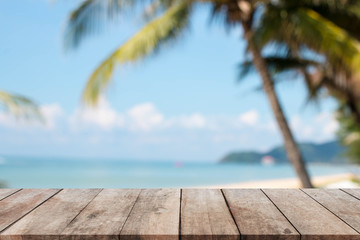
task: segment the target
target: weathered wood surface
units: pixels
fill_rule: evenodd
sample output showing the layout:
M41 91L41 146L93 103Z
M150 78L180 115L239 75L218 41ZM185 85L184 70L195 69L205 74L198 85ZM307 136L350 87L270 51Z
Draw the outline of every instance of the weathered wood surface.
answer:
M186 240L191 239L191 240L200 239L216 239L220 237L225 240L239 239L239 232L235 223L227 206L224 198L220 189L182 189L181 214L181 238Z
M1 200L17 192L18 191L20 191L20 189L0 189L0 200Z
M360 189L336 189L332 190L320 189L228 189L224 190L212 189L79 189L0 189L0 240L64 240L69 239L82 240L144 239L148 240L187 239L248 239L252 240L293 239L327 240L338 239L351 240L360 238Z
M68 225L62 233L61 239L69 239L69 236L74 236L70 239L78 239L80 240L93 239L96 235L97 239L107 240L113 239L117 239L124 224L131 211L140 192L140 190L133 190L105 189L95 197L93 201Z
M270 199L287 218L301 235L301 239L360 239L358 233L336 216L311 198L299 189L285 189L287 190L279 189L265 189L264 192Z
M66 189L61 191L44 203L15 223L9 228L0 234L0 239L23 240L33 240L37 239L42 240L54 239L54 236L59 236L63 230L100 191L99 189Z
M30 212L42 203L58 192L58 190L48 189L24 189L0 201L0 233L16 221Z
M358 189L343 189L341 190L347 193L360 200L360 190Z
M120 239L139 239L140 235L144 239L157 239L166 240L179 239L179 228L180 206L180 189L143 189L141 192L120 234Z
M304 189L303 191L306 193L322 205L341 219L358 232L360 232L360 201L347 193L342 191L338 189Z
M261 239L265 240L280 239L300 239L300 235L276 207L261 190L257 189L253 190L247 189L224 189L223 192L236 222L240 229L243 239Z

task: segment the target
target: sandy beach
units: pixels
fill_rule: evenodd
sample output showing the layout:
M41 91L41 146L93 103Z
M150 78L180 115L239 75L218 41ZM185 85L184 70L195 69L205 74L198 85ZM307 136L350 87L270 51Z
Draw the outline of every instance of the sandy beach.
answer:
M208 186L198 187L201 188L300 188L300 183L298 179L294 178L289 178L287 179L266 180L260 181L254 181L235 183L219 185ZM313 184L317 187L340 188L349 188L360 187L351 180L353 179L357 179L360 177L351 173L346 173L344 174L340 174L324 176L313 177L312 180Z

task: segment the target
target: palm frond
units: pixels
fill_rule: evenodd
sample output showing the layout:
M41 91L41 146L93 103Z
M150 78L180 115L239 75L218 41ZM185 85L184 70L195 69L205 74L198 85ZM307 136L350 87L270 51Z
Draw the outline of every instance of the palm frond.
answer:
M161 46L177 38L188 25L188 21L191 5L186 1L180 1L179 3L171 7L161 16L155 19L146 25L136 34L126 42L104 61L100 65L93 73L88 81L83 94L83 102L93 105L95 105L101 93L105 90L109 83L116 65L131 62L135 62L153 53L157 52Z
M313 7L312 9L338 26L343 29L347 31L350 35L360 41L360 32L358 31L358 27L360 24L360 1L345 1L341 6L335 9L328 7L322 5ZM339 4L344 1L335 1Z
M211 22L218 21L222 23L226 29L226 30L230 30L230 29L238 24L239 24L239 20L241 19L241 13L238 6L237 1L229 0L222 0L208 1L204 0L203 2L211 2L211 13L210 17Z
M283 12L282 9L275 6L269 6L266 13L263 18L260 25L254 33L254 39L261 47L272 42L284 42L289 44L298 49L304 44L310 49L318 53L325 55L328 61L335 65L348 69L348 71L358 72L360 64L360 42L355 39L344 30L332 22L311 9L307 8L301 8L288 12Z
M302 22L299 26L298 31L296 34L298 39L306 43L315 50L327 56L328 60L334 64L334 63L339 61L342 67L349 66L353 72L359 71L360 57L360 42L353 38L345 31L330 21L324 18L316 12L309 9L303 9L298 11L298 20Z
M320 94L322 85L323 82L315 81L314 76L319 74L322 67L322 63L315 61L311 59L306 59L297 57L287 56L268 56L264 58L267 63L270 74L273 74L274 83L277 83L283 80L289 81L289 74L301 74L304 79L306 86L308 90L308 96L305 104L312 103L317 103L319 99ZM245 78L248 74L252 72L257 72L251 60L243 61L239 66L238 71L238 79L241 80ZM309 67L310 68L316 69L316 74L311 75L308 72ZM291 79L298 79L295 77L291 77Z
M144 20L145 19L146 21L150 21L154 18L160 13L167 10L169 8L178 1L176 0L153 0L151 3L146 6L142 14Z
M84 38L95 33L98 33L106 20L112 20L115 15L119 13L125 9L133 7L139 0L84 0L81 5L70 14L69 19L66 26L64 43L66 49L71 48L77 47Z
M37 106L34 102L27 98L19 95L11 94L8 93L0 90L0 107L7 111L11 114L18 118L33 119L43 121L42 115L41 114Z
M305 59L293 57L271 56L266 56L268 57L264 57L264 59L267 63L267 65L271 74L273 75L285 73L291 71L296 71L301 69L305 69L309 67L316 67L320 65L320 63L316 61L309 59ZM256 70L251 60L249 60L242 62L239 66L239 75L238 73L239 79L243 79L247 75L252 72L255 72Z

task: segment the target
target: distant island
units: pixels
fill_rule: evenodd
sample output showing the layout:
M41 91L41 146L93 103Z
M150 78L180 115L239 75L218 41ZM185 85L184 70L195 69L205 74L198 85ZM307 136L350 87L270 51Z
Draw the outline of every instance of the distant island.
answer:
M300 143L299 146L302 153L304 157L306 162L313 163L346 163L347 161L343 156L346 148L336 141L330 141L332 142L321 143L323 144L307 143ZM279 146L274 148L267 152L262 153L257 151L250 151L234 152L230 153L221 159L219 163L262 163L266 164L281 163L287 163L289 162L287 158L284 146Z

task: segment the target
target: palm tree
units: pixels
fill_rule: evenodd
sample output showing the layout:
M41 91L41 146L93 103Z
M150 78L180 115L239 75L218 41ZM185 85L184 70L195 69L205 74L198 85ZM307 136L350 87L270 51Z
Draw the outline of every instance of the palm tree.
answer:
M306 170L303 157L296 143L293 135L291 131L274 88L274 82L270 74L266 61L262 56L261 51L253 39L253 21L256 9L247 1L238 1L238 5L241 12L242 17L241 21L244 33L244 36L248 43L248 48L252 55L252 60L255 67L259 73L263 82L263 88L268 98L270 104L283 137L284 143L288 158L293 165L301 182L303 187L312 187L309 176Z
M18 118L23 118L28 120L33 119L43 121L41 114L36 104L31 100L30 99L20 95L15 94L11 94L0 90L0 109L2 109L9 113Z
M287 49L287 51L276 51L286 53L266 57L268 63L279 72L287 71L295 69L301 72L309 89L310 96L313 97L321 90L325 87L330 94L338 99L349 108L359 127L360 127L360 111L357 103L360 99L360 72L359 68L360 50L360 33L354 30L360 25L360 3L357 1L287 1L281 0L274 3L269 1L266 5L266 10L259 25L255 31L254 36L255 41L263 48L270 43ZM245 68L249 66L249 61L242 64ZM308 58L310 50L313 56L311 60ZM304 51L306 56L300 56ZM316 23L313 19L317 19Z
M112 54L100 64L100 65L92 74L88 81L83 94L83 99L86 103L95 105L100 95L106 88L111 79L114 68L119 64L137 61L159 50L164 44L174 40L181 36L188 25L194 4L199 3L210 3L213 9L212 15L220 15L224 17L228 26L242 26L244 34L244 38L247 40L249 52L251 53L253 62L263 81L263 87L267 96L283 137L288 158L294 167L303 187L312 187L309 176L306 170L302 156L291 132L289 126L274 88L274 82L268 70L267 63L263 58L259 47L253 37L253 29L255 14L261 1L233 0L148 0L149 7L145 7L146 14L150 20L141 30L121 46ZM98 32L99 22L105 12L110 20L117 13L121 13L127 8L138 9L138 5L146 1L126 0L85 0L76 10L71 13L66 33L66 45L72 47L78 46L82 39L86 36L93 33Z
M281 0L276 2L267 2L262 20L255 31L254 36L255 41L263 48L270 43L282 49L287 48L286 51L277 51L276 55L265 57L266 61L275 74L296 70L302 74L309 91L309 100L317 99L324 88L330 96L335 97L339 103L337 114L341 127L337 137L348 147L347 156L358 161L360 137L359 131L360 127L360 78L359 70L360 42L360 32L356 30L360 24L360 3L356 1L287 1ZM242 64L242 74L246 74L253 67L251 62L247 61ZM313 58L308 59L309 55Z

